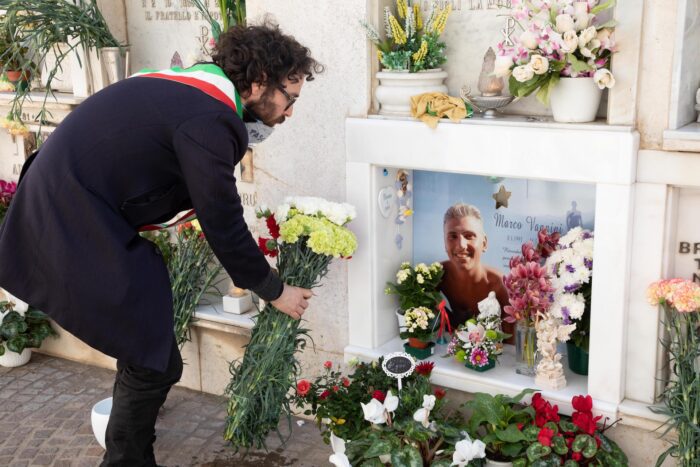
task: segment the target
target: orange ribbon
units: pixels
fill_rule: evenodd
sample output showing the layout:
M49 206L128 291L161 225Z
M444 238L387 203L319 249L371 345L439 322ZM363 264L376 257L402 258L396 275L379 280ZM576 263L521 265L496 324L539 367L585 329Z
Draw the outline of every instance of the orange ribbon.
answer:
M438 337L441 338L445 331L445 327L447 328L447 332L451 335L452 333L452 329L450 323L449 316L446 310L446 301L443 299L438 306L439 313L440 319L440 326L438 332Z

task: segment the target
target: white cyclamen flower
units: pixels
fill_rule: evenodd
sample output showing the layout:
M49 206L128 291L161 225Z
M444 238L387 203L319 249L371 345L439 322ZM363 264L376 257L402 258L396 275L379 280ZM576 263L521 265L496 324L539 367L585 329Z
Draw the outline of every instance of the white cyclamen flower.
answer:
M612 88L615 84L615 79L611 72L605 68L601 68L596 71L594 75L594 81L600 89L608 88Z
M556 17L555 24L555 28L558 32L562 34L568 31L575 29L574 19L568 14L561 14Z
M430 428L430 423L428 419L431 411L435 407L436 396L432 395L424 395L422 408L419 408L415 413L414 411L413 419L418 422L421 423L424 428Z
M345 441L337 436L331 431L331 446L333 450L334 454L329 457L329 461L336 467L352 467L347 456L345 454Z
M548 59L538 54L533 54L530 58L529 66L531 67L535 74L539 75L543 75L548 71L549 67L549 63Z
M384 405L378 400L373 398L368 404L361 403L365 420L373 424L382 424L386 423L387 419L387 414Z
M455 444L455 451L453 455L453 462L450 466L466 467L472 460L485 457L485 449L486 445L480 440L476 440L472 441L467 435L465 439L460 441Z
M534 71L530 65L522 65L514 68L513 73L513 77L519 82L524 82L528 81L534 77Z
M510 76L512 67L514 63L512 57L503 55L500 55L496 57L494 68L494 72L495 76L500 77L506 77Z

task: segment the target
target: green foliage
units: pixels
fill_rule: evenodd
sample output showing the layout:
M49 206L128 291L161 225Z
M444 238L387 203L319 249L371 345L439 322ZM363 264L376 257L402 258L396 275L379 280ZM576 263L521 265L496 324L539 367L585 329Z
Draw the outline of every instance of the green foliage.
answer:
M518 458L524 451L527 445L527 436L518 428L518 424L525 425L529 424L534 418L534 411L531 406L520 407L518 403L528 394L534 393L534 389L525 389L517 395L512 397L500 394L494 396L486 393L476 393L473 400L467 402L463 405L471 411L471 417L468 424L470 436L475 439L480 439L485 443L488 455L494 459L511 460Z
M399 300L399 305L402 311L417 307L425 307L434 311L442 298L440 293L437 289L442 279L444 272L442 265L436 262L429 266L423 263L412 266L408 262L404 262L401 266L396 275L397 279L396 283L388 282L384 293L391 295L397 295Z
M217 0L221 23L213 16L207 7L208 0L192 0L192 2L206 21L209 22L212 32L212 36L217 42L221 33L227 31L231 27L238 25L246 25L246 4L245 0Z
M674 429L677 434L670 447L658 457L656 467L660 466L669 455L678 459L678 464L682 467L696 466L700 455L700 378L697 371L697 363L700 358L700 318L697 311L682 314L664 302L664 325L667 337L660 341L669 354L671 369L675 378L670 381L662 395L664 403L662 408L650 408L654 412L663 414L668 417L662 437Z
M2 301L0 304L0 313L5 313L0 324L0 355L4 354L6 349L20 354L25 348L39 348L44 339L50 336L58 336L51 326L48 316L41 311L31 308L23 315L15 310L12 302Z

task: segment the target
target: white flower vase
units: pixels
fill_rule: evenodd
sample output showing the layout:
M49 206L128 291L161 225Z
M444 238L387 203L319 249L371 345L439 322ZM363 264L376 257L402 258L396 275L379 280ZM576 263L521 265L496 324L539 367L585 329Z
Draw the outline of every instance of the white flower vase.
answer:
M512 467L514 463L510 462L496 461L486 458L485 461L484 466L487 467Z
M112 407L112 397L109 397L100 401L93 406L91 414L91 423L94 435L99 445L104 449L106 449L105 436L106 438L106 431Z
M388 70L379 72L375 75L380 82L375 91L375 97L380 106L379 114L390 116L410 116L411 96L432 92L448 93L448 89L444 82L448 75L446 71L439 69L434 69L410 73L406 71Z
M592 77L587 78L583 77L578 78L562 77L550 93L550 104L555 122L576 123L591 122L595 120L602 94L602 90L596 85Z
M22 366L26 364L30 361L31 357L31 348L26 348L20 353L15 352L5 348L5 352L0 358L0 366L5 367L18 367Z

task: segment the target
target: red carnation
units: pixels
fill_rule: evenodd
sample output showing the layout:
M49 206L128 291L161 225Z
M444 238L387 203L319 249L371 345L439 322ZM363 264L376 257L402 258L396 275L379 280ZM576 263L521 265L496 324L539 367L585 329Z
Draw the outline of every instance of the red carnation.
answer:
M425 361L420 363L415 367L415 372L423 376L429 377L434 369L435 363L429 361Z
M372 398L377 399L378 401L383 403L385 399L386 396L385 393L380 390L375 390L372 395Z
M574 396L572 400L572 406L576 411L589 412L592 410L592 399L590 395L584 396L580 395L578 396Z
M260 237L258 239L258 244L260 249L264 255L272 257L276 257L278 253L274 240Z
M308 393L311 387L311 383L307 380L300 380L297 384L297 394L302 397L306 396Z
M324 400L330 395L330 392L327 390L325 390L320 394L319 399Z
M542 445L547 446L551 446L552 437L554 436L554 432L551 428L542 427L538 435L538 440Z
M270 215L266 220L266 224L272 238L276 240L280 235L280 229L275 219L274 214Z
M444 389L440 388L436 388L434 391L434 394L437 399L440 400L444 398L446 394L446 392Z

